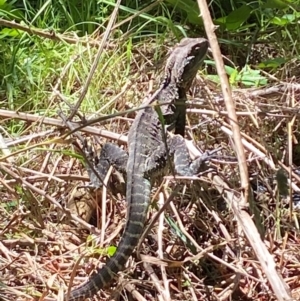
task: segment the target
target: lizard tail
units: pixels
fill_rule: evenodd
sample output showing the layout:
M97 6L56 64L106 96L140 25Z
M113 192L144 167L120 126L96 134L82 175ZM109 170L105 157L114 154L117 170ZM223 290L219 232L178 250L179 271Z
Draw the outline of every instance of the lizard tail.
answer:
M147 180L139 178L140 179L135 179L135 185L130 187L126 197L129 202L128 214L126 226L117 250L115 254L107 261L105 266L92 275L88 282L70 292L69 301L80 301L85 299L91 297L108 284L116 275L120 271L124 270L127 261L137 244L144 230L147 211L149 203L150 193L150 185ZM66 293L64 300L67 300L67 295ZM137 185L137 181L142 185Z

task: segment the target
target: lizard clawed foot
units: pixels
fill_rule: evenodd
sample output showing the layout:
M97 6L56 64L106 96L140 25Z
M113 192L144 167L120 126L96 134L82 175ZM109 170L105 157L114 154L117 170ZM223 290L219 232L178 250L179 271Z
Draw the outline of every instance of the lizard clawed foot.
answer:
M216 153L222 149L222 147L210 151L206 151L199 157L192 162L190 168L195 176L200 176L204 174L213 170L213 169L208 167L206 164L206 162L214 158L218 157L220 157L214 154Z

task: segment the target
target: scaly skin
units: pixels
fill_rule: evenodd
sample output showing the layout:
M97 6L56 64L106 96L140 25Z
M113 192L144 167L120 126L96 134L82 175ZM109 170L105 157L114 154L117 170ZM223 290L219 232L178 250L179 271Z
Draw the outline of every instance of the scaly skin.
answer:
M88 282L71 292L68 301L74 301L83 300L94 295L113 280L118 272L124 270L127 261L137 244L144 230L150 197L151 183L155 172L166 165L165 146L162 134L163 130L156 111L152 105L139 111L129 131L128 140L128 149L129 155L126 168L127 174L127 184L126 199L128 203L128 213L126 227L116 252L98 272L92 275ZM178 119L185 117L185 107L178 105L186 100L186 92L195 76L206 54L208 46L207 40L200 38L195 39L183 39L172 52L167 62L165 70L165 79L158 91L143 103L143 105L157 103L161 105L161 111L165 118L166 124L173 128L183 136L185 124L178 123ZM182 137L178 135L174 143L170 142L170 150L178 162L176 171L181 174L193 174L198 168L198 164L190 168L188 155L186 150L176 154L177 146L183 147L184 142ZM109 144L110 154L112 158L105 158L109 164L117 165L117 161L114 157L119 153L126 159L126 155L113 145Z

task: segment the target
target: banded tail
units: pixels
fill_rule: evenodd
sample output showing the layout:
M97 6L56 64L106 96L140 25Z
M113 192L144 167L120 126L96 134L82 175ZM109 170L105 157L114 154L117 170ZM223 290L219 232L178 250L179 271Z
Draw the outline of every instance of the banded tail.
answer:
M94 274L90 278L86 283L70 292L68 301L80 301L93 296L101 289L111 282L116 276L118 272L124 270L127 261L137 244L144 230L147 212L150 196L150 182L147 180L141 177L134 176L133 182L135 183L134 187L127 187L127 200L129 200L128 205L131 208L128 208L129 216L127 217L127 221L125 229L117 250L115 254L106 262L105 266L100 269ZM67 293L65 296L65 300L67 300Z

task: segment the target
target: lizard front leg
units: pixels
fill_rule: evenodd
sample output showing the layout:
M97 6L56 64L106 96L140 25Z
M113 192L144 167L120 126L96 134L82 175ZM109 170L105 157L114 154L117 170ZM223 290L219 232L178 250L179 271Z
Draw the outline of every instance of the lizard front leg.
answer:
M149 175L153 174L157 170L159 170L167 165L168 156L173 159L175 171L178 175L185 176L193 176L199 174L200 171L203 170L205 161L209 159L209 155L204 155L192 161L185 143L185 139L180 135L169 135L167 139L167 144L168 150L166 150L166 145L163 141L160 145L151 155L148 159L146 163L146 168L145 173Z
M122 149L115 145L111 143L105 143L102 148L99 156L94 156L93 152L89 149L85 150L86 156L89 161L93 166L98 175L96 175L90 165L86 163L86 166L90 181L89 187L97 189L103 185L103 181L111 165L113 166L124 175L126 174L126 169L128 158L128 154Z
M78 215L87 222L90 222L96 208L96 204L95 200L101 199L102 190L98 190L103 186L103 181L109 169L110 165L112 165L125 176L125 171L128 157L127 153L114 144L108 143L101 148L100 156L97 156L92 148L86 144L82 147L85 154L85 159L86 171L89 177L90 181L89 185L75 187L72 192L70 197L68 198L67 207L73 213ZM91 188L91 192L87 193L86 188ZM92 169L90 165L92 165Z

